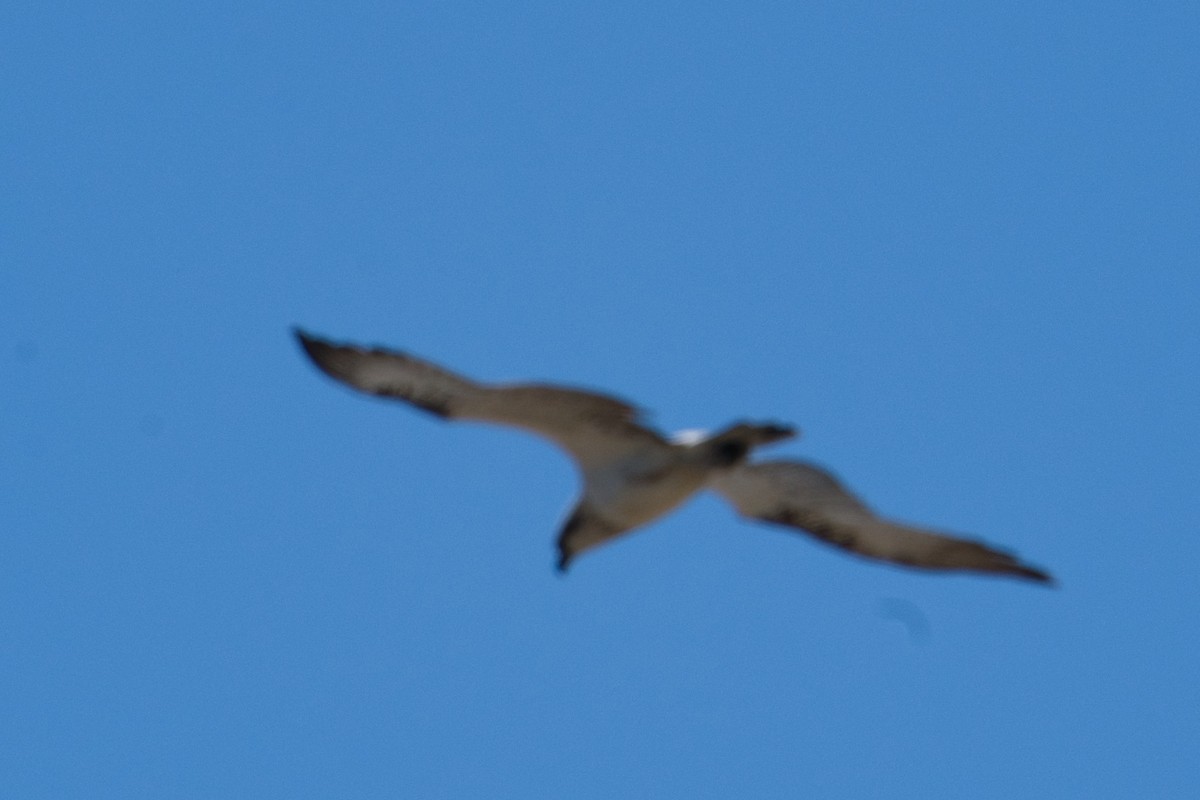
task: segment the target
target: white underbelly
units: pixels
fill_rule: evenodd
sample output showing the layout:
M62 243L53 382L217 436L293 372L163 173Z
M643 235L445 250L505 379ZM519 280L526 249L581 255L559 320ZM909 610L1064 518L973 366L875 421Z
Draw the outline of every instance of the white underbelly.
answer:
M676 508L704 485L707 471L691 465L676 465L654 472L646 472L633 476L615 471L605 474L589 476L585 488L585 496L588 504L607 520L631 527L644 524Z

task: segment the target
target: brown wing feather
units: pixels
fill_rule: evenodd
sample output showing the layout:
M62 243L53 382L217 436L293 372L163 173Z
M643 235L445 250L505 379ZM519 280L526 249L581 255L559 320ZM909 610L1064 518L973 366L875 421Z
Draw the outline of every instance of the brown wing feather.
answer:
M335 344L296 330L297 339L313 363L329 376L360 391L378 396L403 400L419 408L444 418L457 416L461 406L483 389L479 384L430 363L398 351Z
M812 465L789 461L773 461L748 465L720 474L710 485L725 497L745 516L803 531L826 543L869 558L926 569L957 570L1004 574L1046 583L1052 582L1051 576L1041 570L1020 562L1014 556L980 542L890 522L877 516L830 474Z
M518 427L551 439L575 457L584 468L608 462L642 448L668 446L661 435L641 423L639 412L633 405L610 396L577 389L540 384L486 385L469 379L434 364L399 351L331 343L298 330L296 335L308 357L326 374L358 390L378 396L399 399L443 418L479 421Z

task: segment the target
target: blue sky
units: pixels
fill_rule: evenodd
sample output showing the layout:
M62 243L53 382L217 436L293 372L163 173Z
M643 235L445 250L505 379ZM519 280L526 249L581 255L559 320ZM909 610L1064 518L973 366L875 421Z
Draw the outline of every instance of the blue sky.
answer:
M11 2L0 15L0 569L0 794L25 798L573 797L1186 797L1200 785L1197 635L1200 254L1200 9L1188 3L695 3L109 4ZM337 388L306 363L288 333L296 323L331 337L404 348L483 379L550 379L608 390L649 408L662 429L714 427L744 416L795 422L806 435L778 451L828 465L882 512L1008 546L1060 577L1056 591L1004 580L923 574L865 563L780 531L743 523L709 496L556 576L552 540L577 488L568 461L547 444L503 429L448 424Z

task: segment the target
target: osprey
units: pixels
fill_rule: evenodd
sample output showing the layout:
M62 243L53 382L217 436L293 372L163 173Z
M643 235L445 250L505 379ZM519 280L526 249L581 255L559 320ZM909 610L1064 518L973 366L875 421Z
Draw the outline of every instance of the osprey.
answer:
M550 439L573 458L582 473L582 496L559 532L558 566L563 572L578 555L665 515L701 489L713 489L746 517L795 529L836 547L877 560L926 569L995 573L1046 583L1053 581L1047 573L982 543L900 524L877 516L829 473L814 465L793 460L748 461L754 449L796 436L793 427L771 423L739 422L712 436L686 432L669 439L646 425L636 407L607 395L546 384L484 384L399 351L331 343L296 329L296 335L305 352L325 374L364 393L401 400L445 420L464 419L518 427Z

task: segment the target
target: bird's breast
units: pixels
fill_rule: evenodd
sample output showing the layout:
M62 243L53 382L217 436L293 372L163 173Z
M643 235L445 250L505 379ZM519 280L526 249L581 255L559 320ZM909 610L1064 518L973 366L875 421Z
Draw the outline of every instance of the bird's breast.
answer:
M607 519L630 526L644 524L672 510L701 488L705 482L707 471L691 464L678 462L659 464L626 464L587 475L585 479L585 495L588 503Z

